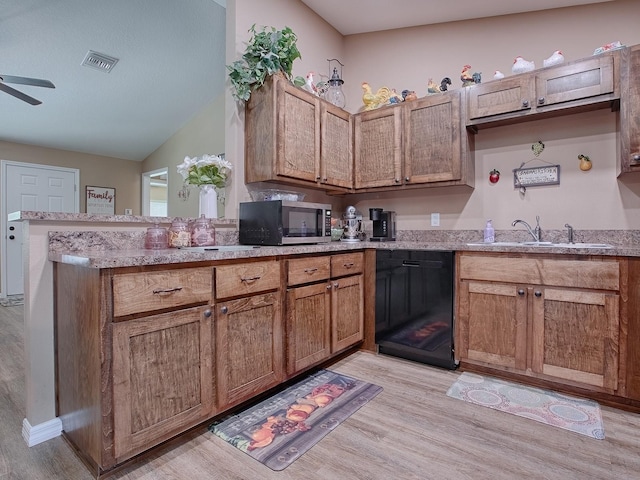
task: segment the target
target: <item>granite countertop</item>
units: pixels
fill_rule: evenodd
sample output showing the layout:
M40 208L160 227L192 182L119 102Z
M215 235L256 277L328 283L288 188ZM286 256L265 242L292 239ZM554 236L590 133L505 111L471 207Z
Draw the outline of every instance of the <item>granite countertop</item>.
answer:
M214 251L200 251L176 249L151 250L139 249L114 250L92 249L73 251L50 251L49 260L62 263L74 264L92 268L110 268L135 266L169 264L236 259L294 255L298 254L335 253L366 248L381 249L438 250L514 253L591 255L640 257L640 247L582 248L534 246L470 245L458 242L416 242L410 241L388 242L373 242L365 241L357 243L334 242L314 245L274 246L250 247L246 250Z

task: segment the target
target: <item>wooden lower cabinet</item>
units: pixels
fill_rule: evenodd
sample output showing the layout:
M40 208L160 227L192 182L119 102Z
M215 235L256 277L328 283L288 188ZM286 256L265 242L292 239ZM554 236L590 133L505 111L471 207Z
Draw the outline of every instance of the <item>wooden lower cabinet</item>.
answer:
M113 354L114 450L116 458L126 458L166 439L182 429L188 428L214 415L212 370L211 319L210 306L186 309L113 324Z
M300 258L288 261L288 284L286 304L287 374L291 376L323 361L363 340L364 336L364 281L363 270L364 254L360 252L327 256Z
M462 361L601 391L614 394L618 386L618 376L620 281L619 263L615 260L590 261L550 259L537 256L513 258L487 255L461 254L459 260L458 276L457 357Z

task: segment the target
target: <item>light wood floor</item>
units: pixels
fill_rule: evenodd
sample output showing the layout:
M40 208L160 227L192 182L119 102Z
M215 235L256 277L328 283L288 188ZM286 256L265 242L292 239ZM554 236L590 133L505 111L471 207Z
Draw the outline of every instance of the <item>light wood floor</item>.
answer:
M115 473L111 478L131 480L181 479L248 480L421 479L497 479L640 479L640 415L603 407L606 440L596 440L514 416L449 398L444 394L460 373L442 370L395 358L358 353L335 364L332 369L382 386L385 390L285 470L274 472L206 431L197 432L185 439ZM26 447L21 435L21 422L25 418L22 327L22 307L0 307L0 480L90 480L92 476L61 437L30 448Z

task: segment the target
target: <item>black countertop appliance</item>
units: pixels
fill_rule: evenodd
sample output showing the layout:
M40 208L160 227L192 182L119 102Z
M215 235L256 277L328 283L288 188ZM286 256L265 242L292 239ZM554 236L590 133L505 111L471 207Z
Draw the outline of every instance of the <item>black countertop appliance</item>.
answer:
M385 211L381 208L369 208L369 216L372 221L372 236L369 241L396 241L396 213L392 211Z
M376 254L376 342L379 352L449 369L455 369L453 336L454 286L454 251L424 251L380 249Z

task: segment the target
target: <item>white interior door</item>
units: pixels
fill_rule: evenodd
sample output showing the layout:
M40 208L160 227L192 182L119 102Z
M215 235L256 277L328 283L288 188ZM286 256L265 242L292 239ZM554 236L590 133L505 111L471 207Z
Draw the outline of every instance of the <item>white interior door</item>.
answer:
M31 211L77 213L79 209L79 170L67 168L25 163L3 161L1 166L2 176L2 204L1 265L2 269L1 286L1 296L24 294L24 282L22 252L22 222L7 222L7 214L19 211Z

